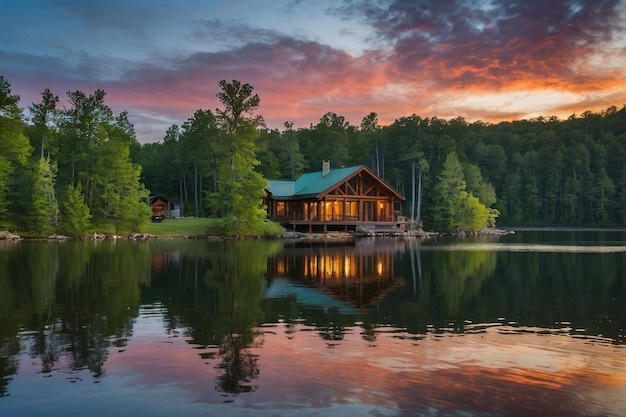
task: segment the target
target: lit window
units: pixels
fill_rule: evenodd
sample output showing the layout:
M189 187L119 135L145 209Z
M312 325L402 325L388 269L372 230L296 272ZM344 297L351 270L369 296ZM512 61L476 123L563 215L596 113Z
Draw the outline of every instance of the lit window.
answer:
M276 210L277 216L285 216L286 212L286 207L285 202L277 202Z

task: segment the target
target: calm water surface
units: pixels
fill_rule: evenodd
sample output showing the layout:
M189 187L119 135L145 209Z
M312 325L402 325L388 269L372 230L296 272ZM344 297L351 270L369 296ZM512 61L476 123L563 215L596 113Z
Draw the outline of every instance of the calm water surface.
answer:
M118 416L122 415L195 416L626 416L626 232L586 232L523 232L499 238L438 239L426 241L367 238L351 244L313 246L281 241L220 242L173 240L42 243L0 243L0 416Z

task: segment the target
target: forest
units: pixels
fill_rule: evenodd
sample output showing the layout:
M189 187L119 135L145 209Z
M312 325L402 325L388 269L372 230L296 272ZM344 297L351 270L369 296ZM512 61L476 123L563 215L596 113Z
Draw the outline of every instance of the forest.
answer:
M401 208L402 214L421 220L425 229L439 231L461 229L470 230L472 226L450 222L450 211L461 204L450 197L450 188L469 199L473 196L489 211L479 218L479 223L496 222L500 226L624 227L626 222L626 108L611 107L599 113L587 112L561 120L551 117L488 124L480 121L469 123L461 117L449 120L414 115L398 118L391 125L379 127L376 112L366 115L359 126L348 123L343 116L328 112L307 128L294 129L292 122L285 122L283 130L260 128L254 141L259 164L256 169L266 179L295 179L302 173L321 170L322 161L330 160L332 167L366 165L407 197ZM162 141L145 144L133 151L133 159L143 167L141 177L148 188L166 195L183 206L186 216L209 216L213 214L204 197L213 193L218 185L215 164L218 156L214 149L216 135L215 116L211 110L199 110L180 125L171 125ZM423 192L422 213L418 214L412 202L421 178Z
M539 226L620 227L626 226L626 107L610 107L598 113L588 111L562 120L553 116L492 124L479 121L469 123L461 117L448 120L414 115L400 117L388 126L380 126L375 112L364 116L359 126L348 123L343 116L329 111L308 127L295 129L293 123L286 120L282 130L267 128L261 115L256 114L261 100L248 83L220 81L216 92L223 109L199 109L179 124L173 124L154 142L139 144L126 111L116 116L105 103L106 92L101 89L89 94L79 91L67 91L67 106L60 106L60 98L47 89L41 93L41 102L29 105L30 121L6 79L0 75L0 229L42 237L54 233L80 235L98 230L119 233L140 230L150 218L148 195L162 194L181 206L183 216L212 217L223 219L223 234L260 234L277 230L267 226L261 200L266 179L295 179L304 172L319 171L325 159L334 167L366 165L408 198L396 209L428 231L477 230L484 226Z

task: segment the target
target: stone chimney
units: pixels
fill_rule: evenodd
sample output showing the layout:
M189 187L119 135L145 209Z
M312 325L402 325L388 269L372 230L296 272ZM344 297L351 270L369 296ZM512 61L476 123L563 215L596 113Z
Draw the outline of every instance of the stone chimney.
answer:
M326 161L323 161L322 171L322 175L325 176L329 174L330 170L330 161L328 160L324 160Z

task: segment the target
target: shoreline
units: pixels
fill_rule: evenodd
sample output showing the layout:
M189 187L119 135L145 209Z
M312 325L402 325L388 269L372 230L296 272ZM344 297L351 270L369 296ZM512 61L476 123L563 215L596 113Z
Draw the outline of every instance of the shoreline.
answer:
M520 231L559 231L576 232L580 231L583 232L587 231L598 232L604 232L608 231L619 232L626 232L626 227L599 227L595 226L591 227L569 226L539 226L535 227L531 226L529 227L502 227L501 230Z
M93 235L79 236L52 235L47 237L29 238L23 238L7 231L0 231L0 241L55 241L78 240L134 240L138 241L156 239L172 240L177 239L190 240L235 240L256 239L283 240L307 242L338 241L348 241L364 237L391 238L430 238L440 236L455 236L459 237L476 236L502 236L519 232L622 232L626 233L626 228L614 227L561 227L553 226L537 227L531 226L529 227L517 227L485 228L475 232L457 232L453 233L431 232L422 230L408 231L401 234L375 234L370 236L360 235L348 232L308 233L296 233L287 231L279 236L231 236L175 234L159 235L147 233L135 233L127 235L111 235L94 233Z

